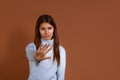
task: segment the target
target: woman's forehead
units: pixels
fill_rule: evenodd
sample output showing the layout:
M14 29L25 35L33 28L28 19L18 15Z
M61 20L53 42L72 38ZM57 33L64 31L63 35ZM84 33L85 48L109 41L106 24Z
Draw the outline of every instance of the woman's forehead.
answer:
M43 23L39 26L42 27L53 27L51 24L47 23Z

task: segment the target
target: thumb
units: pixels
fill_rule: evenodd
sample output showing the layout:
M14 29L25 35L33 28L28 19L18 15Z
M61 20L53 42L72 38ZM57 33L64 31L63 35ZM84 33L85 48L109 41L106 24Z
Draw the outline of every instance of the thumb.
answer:
M43 60L50 59L51 59L51 56L50 56L43 58Z

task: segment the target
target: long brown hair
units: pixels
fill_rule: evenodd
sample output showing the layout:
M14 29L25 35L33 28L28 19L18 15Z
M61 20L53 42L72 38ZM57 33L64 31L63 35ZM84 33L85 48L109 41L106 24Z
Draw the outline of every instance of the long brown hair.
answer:
M47 15L46 14L44 15L39 16L36 23L35 32L34 42L36 46L36 49L38 49L41 44L41 35L39 31L40 25L45 22L51 24L54 28L53 37L52 37L54 40L54 47L53 48L54 52L53 61L56 60L57 60L58 66L60 63L60 58L59 45L59 40L57 30L56 23L55 23L53 18L51 17L53 16Z

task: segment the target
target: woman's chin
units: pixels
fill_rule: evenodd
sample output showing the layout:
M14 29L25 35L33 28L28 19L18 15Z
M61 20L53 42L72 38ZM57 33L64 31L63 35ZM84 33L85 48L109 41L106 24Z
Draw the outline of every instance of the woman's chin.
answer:
M51 40L51 38L47 37L48 38L42 38L46 40Z

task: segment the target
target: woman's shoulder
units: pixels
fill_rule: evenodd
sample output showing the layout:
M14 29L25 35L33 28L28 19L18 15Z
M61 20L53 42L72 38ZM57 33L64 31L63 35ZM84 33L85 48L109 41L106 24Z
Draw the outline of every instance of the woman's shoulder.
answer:
M64 47L60 45L59 48L60 52L61 53L59 54L66 55L66 51Z
M65 52L65 48L61 45L59 47L60 50L64 50Z
M31 42L27 44L25 48L27 50L36 50L36 46L35 46L34 42Z

